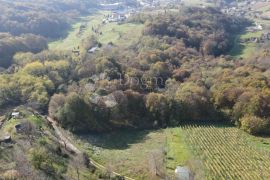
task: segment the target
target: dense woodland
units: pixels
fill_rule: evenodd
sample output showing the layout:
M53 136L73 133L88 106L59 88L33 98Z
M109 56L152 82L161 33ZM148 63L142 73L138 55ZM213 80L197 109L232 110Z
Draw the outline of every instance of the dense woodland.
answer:
M12 63L12 58L16 52L31 52L36 53L41 51L47 49L47 40L58 38L65 36L67 31L72 23L74 23L80 16L94 12L97 5L96 0L86 1L82 1L72 0L68 1L60 0L61 1L52 0L48 1L44 0L32 0L28 1L14 0L10 1L4 0L0 0L1 5L0 8L1 15L0 16L0 55L1 53L0 62L0 68L8 68Z
M0 32L8 32L14 35L19 35L29 33L51 38L57 38L63 36L63 31L68 29L71 21L72 21L80 15L84 14L89 13L89 8L95 8L96 4L94 0L90 1L74 0L67 1L61 0L52 0L48 1L44 0L30 0L26 2L25 1L17 0L10 1L4 0L0 1L1 4L0 9L1 13L0 20Z
M58 120L62 126L75 132L102 131L107 131L119 128L154 128L178 125L182 123L226 121L237 125L253 134L269 133L270 123L270 113L269 64L266 59L270 56L268 51L262 49L263 52L249 59L235 59L225 54L233 47L232 39L236 33L242 30L250 23L246 20L227 16L212 8L201 9L195 8L182 9L178 12L169 12L158 15L148 15L140 14L128 20L137 23L145 23L145 29L139 41L131 46L123 49L110 45L103 45L104 50L93 54L86 53L88 49L98 43L93 36L88 38L82 45L84 49L79 56L64 52L44 51L37 54L29 53L18 53L14 56L13 73L2 73L0 80L0 106L26 104L44 112L48 109L48 114Z
M0 67L3 67L8 68L12 63L13 56L18 52L30 52L37 53L42 51L43 50L47 49L47 40L43 37L31 34L24 34L20 36L12 36L11 34L5 33L0 33L0 55L1 53L0 62Z

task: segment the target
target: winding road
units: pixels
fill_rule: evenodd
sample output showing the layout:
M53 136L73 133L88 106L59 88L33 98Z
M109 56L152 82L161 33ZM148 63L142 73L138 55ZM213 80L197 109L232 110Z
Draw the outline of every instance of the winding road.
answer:
M52 126L56 134L59 138L59 143L67 150L72 153L73 153L77 155L82 154L82 151L78 149L75 145L71 143L69 139L62 133L60 128L58 127L58 123L52 118L47 116L46 118ZM98 169L102 170L106 170L107 168L104 166L98 163L91 159L90 158L90 163ZM135 179L125 176L123 176L120 174L116 172L112 172L113 175L118 176L124 177L124 179L129 180L135 180Z

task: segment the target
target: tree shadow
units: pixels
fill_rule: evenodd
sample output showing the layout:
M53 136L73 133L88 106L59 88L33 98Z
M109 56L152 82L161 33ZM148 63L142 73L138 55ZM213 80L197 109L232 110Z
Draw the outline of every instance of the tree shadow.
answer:
M122 150L127 149L133 144L145 142L148 138L147 135L151 132L148 130L120 130L116 131L107 133L95 133L80 135L80 138L95 146L107 149L115 149Z
M228 54L232 56L239 56L243 54L245 47L240 41L240 35L236 35L236 36L233 37L235 38L232 38L234 42L233 45L233 46L229 52ZM244 32L243 32L241 33L246 33Z
M69 34L75 30L76 30L73 25L80 22L83 23L87 23L90 21L83 18L85 18L85 17L94 15L95 14L100 14L97 9L92 9L92 11L88 13L83 15L84 16L78 17L73 19L74 22L69 22L63 30L62 30L60 35L58 35L55 37L48 38L49 40L49 42L51 42L63 40L67 38Z

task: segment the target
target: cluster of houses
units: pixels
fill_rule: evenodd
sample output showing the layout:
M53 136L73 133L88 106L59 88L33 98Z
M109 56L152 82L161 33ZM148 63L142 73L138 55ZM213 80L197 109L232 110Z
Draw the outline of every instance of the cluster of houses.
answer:
M138 0L139 3L142 7L147 8L152 8L159 7L164 6L162 7L168 6L172 6L170 5L174 6L178 4L182 3L182 0Z
M125 20L126 18L126 16L124 14L115 12L113 12L110 14L105 16L104 20L103 18L103 23L117 22L121 22Z
M253 32L262 31L263 29L263 25L259 23L257 23L256 21L255 26L248 27L247 30L249 32Z
M265 34L263 34L259 37L253 37L242 39L241 38L240 43L246 43L250 42L261 43L265 43L265 42L270 40L270 34L269 32Z
M223 8L222 11L227 14L235 16L239 16L244 17L242 16L259 19L257 18L264 19L270 19L270 13L265 13L269 15L269 17L263 17L266 15L262 11L256 10L260 7L263 7L270 4L270 0L247 0L243 1L236 1L232 3L228 6ZM256 22L254 26L251 26L246 29L247 32L256 32L260 31L265 32L259 37L251 37L239 40L241 44L242 43L247 43L252 42L259 43L263 43L270 40L270 33L266 31L267 27L263 24Z
M270 15L266 14L263 14L263 12L257 10L253 7L257 7L261 5L269 2L270 4L270 0L247 0L243 1L235 1L229 4L229 5L222 8L222 12L228 14L236 16L247 16L255 18L261 18L263 19L270 18Z
M132 11L124 12L120 12L114 11L110 14L104 16L106 17L103 19L103 23L118 22L122 22L128 18L132 15L135 14L135 10L130 10Z

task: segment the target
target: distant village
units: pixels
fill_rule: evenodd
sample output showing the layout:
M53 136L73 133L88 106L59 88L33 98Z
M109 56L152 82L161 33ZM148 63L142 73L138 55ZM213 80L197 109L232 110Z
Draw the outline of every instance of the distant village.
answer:
M224 5L220 7L222 12L233 16L248 17L248 18L257 20L259 21L254 23L254 24L246 29L247 32L251 32L253 33L258 32L262 32L260 36L257 35L253 37L243 38L245 39L239 39L240 43L247 43L251 42L260 43L265 43L266 41L270 41L270 28L263 24L259 20L266 20L270 20L270 12L266 13L256 10L256 8L261 7L268 3L270 4L270 0L245 0L247 1L233 2L228 5ZM123 2L100 4L101 9L109 12L104 17L102 21L98 27L92 27L92 32L101 37L104 34L100 31L100 27L106 24L111 23L115 23L115 22L119 23L123 22L131 16L139 12L145 8L154 8L162 6L168 6L178 4L182 4L182 0L138 0L140 7L134 7L126 6ZM88 49L88 53L94 53L99 50L98 46ZM76 55L80 55L80 47L75 47L72 52ZM81 25L78 35L82 34L85 29L88 25ZM202 8L206 8L202 3L201 6Z
M236 16L243 16L257 18L266 19L270 20L270 13L264 13L256 9L261 8L270 3L270 0L247 0L245 1L235 2L231 3L227 6L223 7L222 10L224 13Z
M222 12L233 16L246 17L250 19L255 20L255 23L251 26L246 29L247 32L251 32L253 33L258 32L262 32L262 33L259 37L257 36L245 38L240 40L240 43L249 43L247 42L264 43L270 40L270 33L268 24L262 23L266 20L270 20L270 12L267 10L264 12L257 9L268 7L270 4L270 0L245 0L247 1L234 2L225 7L221 8Z

